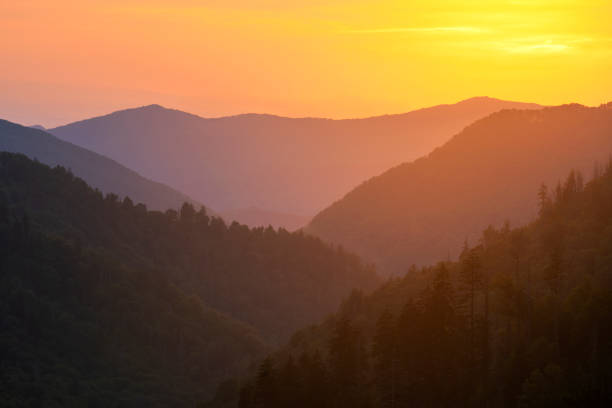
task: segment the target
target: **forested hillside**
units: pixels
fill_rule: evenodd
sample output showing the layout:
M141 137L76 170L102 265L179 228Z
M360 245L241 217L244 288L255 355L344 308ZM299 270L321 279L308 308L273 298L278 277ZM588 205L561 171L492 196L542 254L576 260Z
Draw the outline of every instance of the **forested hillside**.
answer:
M234 223L228 226L221 219L207 216L205 209L196 210L186 203L179 212L172 210L164 212L150 211L142 204L135 204L128 198L121 201L113 193L104 196L62 168L52 169L19 156L3 154L0 186L11 204L28 212L32 224L84 247L95 248L104 252L109 259L128 265L163 270L167 279L188 293L196 295L209 305L257 328L263 336L272 341L281 340L301 326L321 318L334 309L352 288L370 289L379 283L376 273L355 256L324 244L317 238L270 228L253 229Z
M199 297L188 294L173 284L166 271L152 265L125 262L84 241L54 234L45 224L45 217L58 217L51 212L35 213L26 203L30 200L52 200L25 180L36 178L58 191L58 196L76 194L73 199L87 198L77 193L89 192L82 181L77 180L61 169L51 170L24 157L1 153L0 161L0 406L5 407L192 407L208 397L220 379L242 373L254 359L266 350L266 345L254 329L205 305ZM66 205L55 200L54 206Z
M553 184L564 177L569 167L591 174L595 162L605 162L612 151L612 104L593 108L577 105L567 105L536 110L502 110L474 123L452 138L448 143L416 161L403 164L369 180L317 215L305 230L330 242L341 244L377 265L381 273L403 273L410 264L424 265L459 255L464 241L476 239L480 231L490 225L501 226L506 219L518 225L534 220L536 213L536 192L541 183Z
M297 332L287 346L264 361L255 377L245 384L239 398L239 407L440 407L463 406L486 407L566 407L609 406L612 402L612 166L611 162L603 171L596 170L594 179L585 185L580 173L572 172L561 185L551 188L541 187L537 196L539 215L535 221L523 227L486 228L476 246L465 245L457 262L445 261L431 267L413 268L403 277L392 279L370 295L356 292L345 301L336 314L323 323Z
M115 193L122 198L128 196L137 202L141 202L153 209L165 211L170 208L178 209L185 202L197 203L191 198L163 184L149 180L109 158L57 138L42 129L25 127L0 119L0 150L15 153L20 153L53 167L59 165L71 170L74 174L84 180L91 186L105 193Z

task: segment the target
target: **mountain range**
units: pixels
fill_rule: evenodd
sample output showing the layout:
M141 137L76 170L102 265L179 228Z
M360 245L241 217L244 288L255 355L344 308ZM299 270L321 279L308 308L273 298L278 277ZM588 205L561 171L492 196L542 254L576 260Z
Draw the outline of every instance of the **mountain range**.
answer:
M247 202L226 211L225 219L250 218L249 223L279 223L288 229L228 223L173 188L146 179L116 161L37 129L0 121L0 150L27 154L0 153L0 399L9 406L108 406L260 407L515 406L605 406L610 399L610 351L612 347L610 255L612 246L612 103L591 108L575 104L544 108L477 97L455 105L427 109L403 115L358 120L288 119L259 114L209 120L151 105L68 126L97 149L124 147L143 154L129 164L164 168L156 175L179 175L190 165L183 186L211 180L225 183L222 190L197 190L218 204L254 193L275 209ZM327 175L338 188L338 172L324 173L318 165L325 163L358 173L392 157L370 141L387 138L400 150L412 116L430 112L422 136L454 111L499 103L510 105L470 123L447 141L440 130L440 146L417 159L405 161L367 180L319 213L305 228L287 231L307 222L308 216L282 211L282 198L302 194L305 208ZM290 165L289 149L298 146L312 153ZM252 181L251 190L241 189L236 174ZM310 186L289 183L289 174L302 181L312 177ZM342 130L332 138L328 125ZM351 128L359 143L349 144ZM376 269L390 276L384 282Z
M80 121L48 130L57 137L111 158L149 178L165 183L214 208L222 214L230 214L238 220L253 225L296 226L293 220L306 220L363 181L394 166L426 154L472 122L493 112L506 108L536 109L538 105L504 101L480 96L447 106L442 105L401 114L359 119L336 120L315 118L288 118L269 115L251 114L209 119L155 105L115 112L108 115Z
M412 264L422 265L457 256L466 241L474 242L481 230L492 224L498 226L507 221L520 224L535 218L536 194L543 182L553 187L571 167L590 176L597 162L604 163L612 152L612 103L594 108L574 104L535 110L503 110L475 122L456 135L448 142L422 158L394 167L382 174L368 180L316 216L305 231L343 246L376 263L382 273L398 273L406 270Z
M137 173L109 158L62 140L38 128L26 127L0 119L0 151L4 151L24 154L29 157L51 166L62 166L82 178L92 186L105 193L114 193L121 197L129 196L134 202L146 204L149 208L157 210L178 209L185 201L200 206L198 202L166 185L152 181L141 176Z

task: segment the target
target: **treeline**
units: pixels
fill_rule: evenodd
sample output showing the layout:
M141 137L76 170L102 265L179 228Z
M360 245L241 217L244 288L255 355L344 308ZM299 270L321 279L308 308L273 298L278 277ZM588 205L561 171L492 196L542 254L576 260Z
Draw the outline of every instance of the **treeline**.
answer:
M366 286L376 284L377 276L354 256L303 235L261 228L252 230L237 224L229 225L187 204L178 211L156 212L111 194L104 196L60 166L53 169L20 155L0 153L0 406L61 406L146 407L191 406L209 399L220 380L240 374L269 350L271 339L281 338L295 326L328 312L353 282Z
M179 289L160 270L125 265L109 258L103 251L88 249L77 243L43 233L33 222L29 214L16 207L7 205L6 193L0 190L0 407L157 407L180 406L193 407L198 402L208 398L217 381L231 374L237 375L266 350L266 346L253 329L204 305L200 299Z
M262 407L439 407L443 406L548 407L610 406L612 402L612 163L604 171L596 170L594 179L585 185L580 174L573 171L564 182L550 191L543 185L538 195L540 206L538 219L529 225L513 229L507 224L500 228L488 227L476 246L465 245L459 260L421 269L413 268L405 277L391 280L367 297L357 291L343 303L337 314L318 326L309 327L295 334L288 346L267 358L260 366L257 374L245 383L237 399L239 408Z
M197 295L207 304L257 328L262 336L272 341L283 341L298 328L322 318L337 307L340 300L353 288L372 289L380 283L372 267L363 264L357 257L338 248L333 248L310 236L269 228L250 228L236 223L227 226L222 219L209 216L204 209L196 209L185 203L180 210L148 211L145 205L133 203L129 198L119 199L114 193L104 196L61 167L51 169L20 156L1 154L0 159L0 187L13 211L26 211L34 224L81 246L102 249L109 258L118 262L163 270L169 280L188 293Z

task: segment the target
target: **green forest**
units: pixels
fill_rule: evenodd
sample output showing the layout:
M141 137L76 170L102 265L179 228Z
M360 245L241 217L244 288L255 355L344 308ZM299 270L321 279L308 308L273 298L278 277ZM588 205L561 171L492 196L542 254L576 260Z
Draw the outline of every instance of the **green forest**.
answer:
M487 407L603 407L612 404L612 196L612 167L612 162L604 169L595 168L593 179L585 184L581 173L571 172L564 182L553 188L541 187L538 194L539 214L535 221L523 227L511 228L507 223L500 228L488 227L478 242L466 243L458 261L444 261L430 267L412 268L404 277L392 279L370 294L355 291L334 314L322 323L297 332L286 346L266 357L235 398L240 408L261 407L451 407L462 406Z

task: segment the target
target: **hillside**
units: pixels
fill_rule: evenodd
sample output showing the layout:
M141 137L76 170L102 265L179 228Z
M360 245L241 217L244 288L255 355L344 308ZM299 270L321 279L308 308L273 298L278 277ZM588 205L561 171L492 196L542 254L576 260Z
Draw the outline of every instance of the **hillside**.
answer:
M117 406L192 406L206 398L221 379L240 373L270 345L283 340L298 327L326 316L354 286L368 291L380 283L376 275L355 257L302 234L261 228L253 230L235 223L227 227L221 219L208 217L204 209L197 212L190 204L184 204L180 211L153 212L127 198L120 202L115 194L102 195L61 167L52 168L19 155L2 152L0 156L0 305L2 315L0 393L4 401L50 406L102 404Z
M220 393L211 406L267 407L409 407L413 406L434 407L459 406L466 407L551 407L608 406L612 400L612 185L612 161L604 169L595 173L595 178L585 185L579 173L571 172L558 187L541 190L537 196L539 217L533 222L521 228L487 228L473 247L464 247L458 261L445 261L433 266L411 269L404 277L392 279L368 296L355 291L335 314L319 325L310 326L296 333L286 346L263 361L256 374L244 383L240 396Z
M149 208L157 210L165 210L171 208L177 209L185 202L197 203L185 195L163 184L151 181L141 176L137 173L108 158L70 143L63 141L44 131L33 127L25 127L0 119L0 151L5 151L24 154L29 157L51 166L60 165L70 170L77 176L83 179L93 187L105 193L114 193L122 197L128 196L137 202L145 203Z
M98 195L60 168L52 170L25 157L0 153L0 359L0 406L38 406L52 407L73 406L107 407L111 406L192 407L208 397L219 381L231 373L238 375L266 350L266 345L253 328L209 307L199 298L179 289L171 280L165 270L141 263L132 263L110 256L107 251L86 241L57 235L48 225L60 223L58 207L71 211L66 201L83 199L89 204ZM55 194L46 194L47 189L54 189Z
M273 225L282 225L289 215L301 217L312 216L366 179L378 174L393 166L426 154L475 120L504 108L538 108L538 105L502 101L490 98L474 98L451 105L442 105L401 114L362 119L338 120L311 118L296 119L255 114L209 119L155 105L121 111L48 130L53 134L65 140L107 156L154 180L158 180L210 205L221 213L253 207L261 209L265 217L243 219L255 225L270 223L268 214L280 213Z
M252 326L270 343L283 340L298 327L323 317L337 306L341 298L353 288L372 289L380 282L374 271L353 255L324 244L317 238L270 228L251 229L236 223L227 226L220 218L209 217L204 209L197 211L190 204L184 204L179 212L171 210L165 212L149 211L141 204L136 204L128 199L120 200L113 193L104 196L61 168L51 170L45 166L6 155L2 176L4 192L30 215L31 220L46 231L85 246L102 250L109 258L128 265L162 270L169 280L187 293L196 295L211 307Z
M425 157L395 167L365 182L316 216L305 230L330 242L337 243L376 263L382 273L401 273L412 264L422 265L457 256L465 240L473 243L481 230L492 224L498 226L508 219L513 226L534 219L536 194L542 182L553 186L570 167L590 175L597 161L604 162L612 152L612 104L597 108L570 105L534 110L506 110L493 114L470 125L444 145Z

